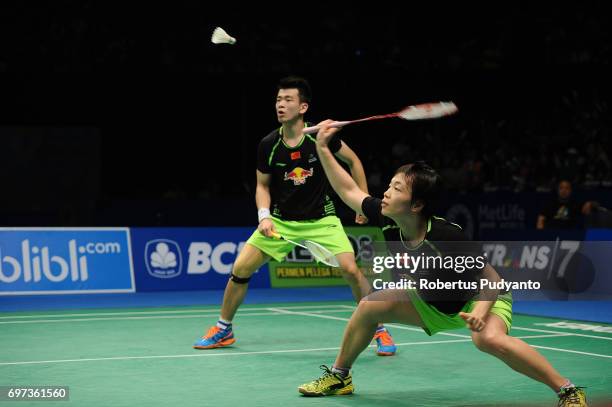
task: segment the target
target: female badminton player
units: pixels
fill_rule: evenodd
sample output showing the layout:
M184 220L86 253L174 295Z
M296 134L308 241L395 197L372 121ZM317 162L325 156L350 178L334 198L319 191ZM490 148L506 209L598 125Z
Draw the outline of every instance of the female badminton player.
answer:
M547 360L532 347L523 341L508 335L512 321L512 301L510 293L502 294L483 300L461 300L461 295L457 295L457 300L429 301L414 290L385 289L371 294L362 299L349 321L345 331L340 351L331 369L323 365L324 374L316 380L299 386L299 392L308 396L351 394L354 390L350 369L359 355L368 345L379 321L401 323L420 327L429 335L446 330L461 328L467 325L471 330L471 338L477 348L498 358L516 371L545 384L558 394L560 406L586 406L586 398L583 390L555 370ZM456 241L466 240L459 226L433 216L431 212L439 188L440 178L434 169L421 162L402 166L396 171L382 200L370 196L361 190L334 158L329 147L334 135L338 130L329 126L332 121L324 121L317 135L317 152L331 185L345 203L356 211L361 211L372 223L383 227L387 242L396 241L401 243L401 247L388 248L396 252L415 250L425 246L434 247L438 241ZM491 280L498 277L494 269L488 263L481 273Z

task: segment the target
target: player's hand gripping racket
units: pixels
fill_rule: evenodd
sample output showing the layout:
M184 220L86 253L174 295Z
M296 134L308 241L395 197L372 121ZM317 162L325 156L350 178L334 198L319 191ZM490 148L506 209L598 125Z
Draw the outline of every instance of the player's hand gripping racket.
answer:
M304 240L302 244L296 242L288 239L284 237L277 233L272 233L273 238L284 240L297 246L307 249L313 256L317 261L326 265L333 267L339 267L339 264L334 254L327 249L321 245L315 242L308 240Z
M457 112L459 110L453 102L436 102L434 103L429 103L409 106L398 112L389 114L379 115L348 121L338 121L331 124L330 127L343 127L350 124L374 120L378 120L392 118L400 118L406 120L414 120L431 119L451 115ZM311 126L303 129L303 133L307 134L318 132L320 126Z

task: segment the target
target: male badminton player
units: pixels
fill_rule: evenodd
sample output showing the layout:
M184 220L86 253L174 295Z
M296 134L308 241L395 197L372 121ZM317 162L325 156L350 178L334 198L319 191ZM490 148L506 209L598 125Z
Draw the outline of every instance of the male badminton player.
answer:
M559 395L559 406L587 406L584 391L558 373L545 358L525 342L508 335L512 320L512 297L508 294L498 295L482 300L432 302L422 298L419 291L388 289L374 292L363 299L351 317L345 330L341 348L331 369L323 365L325 373L316 380L298 387L299 392L308 396L318 396L353 393L354 389L350 369L359 354L368 346L371 336L379 322L396 322L420 327L429 335L446 330L461 328L467 325L471 330L472 341L477 348L498 358L516 371L545 384ZM374 224L381 226L386 225L385 236L387 242L398 241L402 246L388 245L389 250L408 252L424 246L436 246L439 241L466 240L459 226L433 216L430 209L434 206L440 179L435 170L421 162L402 166L396 171L382 200L370 196L360 189L333 157L331 140L337 129L328 127L331 121L324 121L317 137L317 150L323 167L332 186L347 205L355 210L360 211ZM487 279L496 279L497 273L488 263L481 272Z
M281 126L261 140L258 151L256 202L258 208L259 226L248 240L234 264L231 275L226 287L219 320L205 335L194 344L195 349L207 349L228 346L235 342L232 321L237 310L246 295L248 282L255 271L272 258L280 262L293 248L293 244L281 239L274 239L273 234L277 233L291 240L305 239L313 241L325 247L336 256L344 277L350 286L356 302L371 291L369 283L356 264L353 249L336 214L335 205L329 195L330 188L316 151L316 138L302 132L305 127L304 117L311 101L311 91L307 80L297 77L288 77L280 81L276 100L276 113ZM366 180L362 164L357 156L344 142L338 140L330 144L330 151L347 164L350 169L355 184L367 190ZM395 354L396 347L388 331L381 324L373 334L378 346L377 353L383 357Z

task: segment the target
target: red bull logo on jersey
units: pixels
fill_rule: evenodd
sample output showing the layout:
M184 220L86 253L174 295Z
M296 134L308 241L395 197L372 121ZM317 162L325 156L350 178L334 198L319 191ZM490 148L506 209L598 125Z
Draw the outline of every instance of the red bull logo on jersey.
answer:
M285 172L284 179L285 181L289 180L293 180L294 185L300 185L305 184L307 178L313 175L313 168L308 169L304 169L300 167L295 167L291 172Z

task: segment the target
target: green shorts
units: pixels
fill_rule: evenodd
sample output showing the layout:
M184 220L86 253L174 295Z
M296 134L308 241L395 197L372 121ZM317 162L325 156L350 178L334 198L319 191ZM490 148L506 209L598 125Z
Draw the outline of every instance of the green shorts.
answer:
M415 290L408 290L408 294L412 302L420 316L425 326L423 330L430 336L440 331L464 328L466 325L465 321L458 314L446 314L441 312L433 306L427 303L420 298ZM499 295L490 312L503 320L509 333L512 323L512 296L510 292L506 294ZM472 311L477 301L470 301L465 304L461 311L467 313Z
M273 217L271 218L274 224L276 231L286 238L295 241L299 243L303 240L310 240L318 243L328 249L335 255L342 253L354 253L353 248L344 230L339 218L335 216L327 216L317 220L295 221L288 221ZM257 248L277 261L281 261L295 246L291 243L281 240L266 237L256 229L247 242Z

